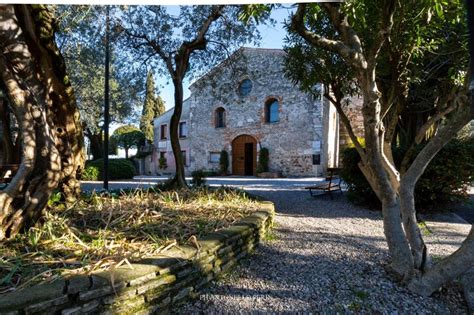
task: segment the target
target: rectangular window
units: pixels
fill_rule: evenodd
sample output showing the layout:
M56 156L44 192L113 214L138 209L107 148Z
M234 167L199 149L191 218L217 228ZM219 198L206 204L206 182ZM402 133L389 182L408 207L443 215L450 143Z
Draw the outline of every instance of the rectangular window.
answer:
M167 126L168 125L164 124L160 126L160 139L163 140L167 139Z
M313 159L313 163L311 164L316 165L320 165L321 163L321 155L319 154L313 154L312 159Z
M186 156L187 158L186 151L185 150L181 151L184 167L185 166L187 166L187 160Z
M187 127L186 122L180 122L179 125L179 136L180 138L184 138L187 137Z
M165 156L166 152L159 152L160 156L160 159L165 158L167 158Z
M225 109L221 107L215 110L215 128L224 128L225 126Z
M219 163L220 159L220 152L210 152L209 158L209 162L212 163Z

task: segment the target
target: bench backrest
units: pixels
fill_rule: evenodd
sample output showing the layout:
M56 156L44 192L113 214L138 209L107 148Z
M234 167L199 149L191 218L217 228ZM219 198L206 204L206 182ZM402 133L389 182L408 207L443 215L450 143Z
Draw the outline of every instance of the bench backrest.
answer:
M337 183L336 185L340 185L341 181L340 173L341 169L339 168L327 168L328 173L329 171L329 176L326 177L326 181L329 181L329 185Z

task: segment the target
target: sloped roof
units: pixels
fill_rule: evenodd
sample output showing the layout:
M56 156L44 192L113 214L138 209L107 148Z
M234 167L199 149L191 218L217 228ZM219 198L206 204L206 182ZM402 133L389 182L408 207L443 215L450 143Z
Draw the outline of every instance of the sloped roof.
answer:
M219 63L219 64L212 68L206 73L194 81L189 87L190 88L199 82L205 79L210 76L214 75L218 70L225 66L232 60L236 58L241 54L252 51L259 51L263 53L268 53L281 54L283 55L287 53L282 49L266 48L262 48L256 47L258 48L250 47L240 47L240 48L233 52L230 56Z
M181 116L181 120L185 120L189 118L190 106L190 101L189 103L190 98L189 97L183 101L183 104ZM174 107L171 108L163 113L163 114L159 116L154 118L155 119L161 122L170 120L173 113Z

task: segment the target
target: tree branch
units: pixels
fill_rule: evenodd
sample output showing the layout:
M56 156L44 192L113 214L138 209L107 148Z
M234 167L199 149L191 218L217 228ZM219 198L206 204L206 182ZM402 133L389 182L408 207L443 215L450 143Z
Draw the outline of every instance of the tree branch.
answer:
M450 119L446 125L441 128L438 132L426 145L416 157L404 175L404 182L410 182L415 184L423 173L430 162L434 157L457 133L461 129L470 121L467 91L463 91L458 93L453 101L454 105L450 106L451 110L457 109L455 115Z
M405 173L409 166L409 162L416 150L416 146L420 144L425 136L427 131L436 123L448 114L457 108L457 103L452 100L456 97L450 93L450 95L446 96L443 101L437 103L447 103L451 102L453 103L450 107L449 105L443 110L438 112L424 123L418 131L413 142L407 150L402 160L400 169L402 173Z
M146 44L153 48L153 49L160 57L165 63L170 75L174 76L175 74L175 70L171 61L171 56L167 55L159 43L154 40L150 39L145 35L147 34L139 34L131 32L127 29L126 28L122 30L125 32L127 36L138 39L145 40Z
M291 23L291 30L296 32L302 37L309 43L315 46L321 47L336 53L340 54L343 59L350 64L356 65L357 67L361 67L360 60L361 54L355 50L351 48L341 41L326 38L308 30L305 26L304 21L304 16L306 12L306 4L299 4L297 10L293 16Z
M448 114L452 112L452 111L456 109L456 106L448 106L448 107L438 112L433 116L429 118L427 122L420 128L415 138L415 144L420 144L423 139L426 135L426 133L430 127L439 121Z
M202 25L195 38L191 41L187 41L182 44L178 50L178 52L175 57L177 67L176 72L182 79L187 71L189 64L189 58L193 51L198 50L204 50L206 47L207 41L205 37L212 23L218 19L222 16L222 11L226 5L213 6L212 11ZM182 60L181 67L178 68L179 63L178 60Z
M205 37L212 23L222 16L222 11L226 5L219 5L214 7L211 13L204 22L197 35L192 41L183 43L184 48L192 52L197 49L202 49L206 47L201 47L206 41Z
M350 137L352 142L353 142L356 149L360 155L362 159L365 159L365 151L358 140L354 132L351 124L350 121L345 113L342 108L341 99L337 97L338 98L334 98L331 94L327 86L324 86L325 91L324 92L324 97L326 97L335 107Z
M367 61L369 65L375 66L375 62L382 47L384 42L388 37L394 24L393 19L395 8L396 0L386 0L384 4L382 4L383 8L381 17L379 22L379 26L376 37L369 50L367 54Z
M340 10L340 3L321 3L322 6L328 14L333 25L340 34L342 35L343 41L346 45L348 45L358 53L363 55L363 51L361 42L357 34L349 24L346 16Z

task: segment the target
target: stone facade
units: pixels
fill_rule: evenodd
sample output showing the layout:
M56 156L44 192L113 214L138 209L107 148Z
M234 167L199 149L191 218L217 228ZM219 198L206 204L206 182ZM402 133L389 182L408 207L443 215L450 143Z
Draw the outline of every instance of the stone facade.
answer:
M276 49L241 48L230 57L193 83L190 87L191 95L184 104L182 120L186 122L190 135L180 143L187 155L186 169L188 173L196 169L217 170L219 165L217 156L222 149L229 153L230 165L229 170L231 174L246 175L255 175L256 158L260 149L264 147L269 150L269 169L273 172L278 172L285 176L310 176L321 175L327 167L334 167L338 165L339 125L337 114L329 101L321 96L316 98L302 92L289 80L285 77L283 65L284 51ZM170 143L165 145L161 138L161 125L168 124L172 112L168 112L155 119L155 145L158 151L166 152L169 162L173 160ZM278 114L270 111L269 106L277 100ZM169 172L174 171L174 165L169 164ZM254 149L250 149L249 142L253 143ZM238 143L245 136L245 143ZM217 122L218 114L223 121ZM246 90L241 86L245 80ZM248 157L253 153L254 159Z

